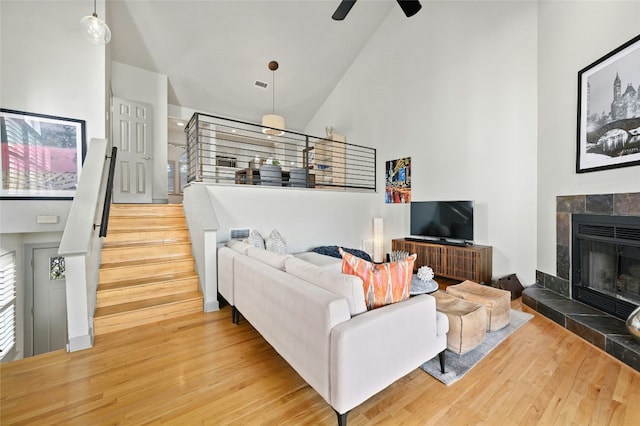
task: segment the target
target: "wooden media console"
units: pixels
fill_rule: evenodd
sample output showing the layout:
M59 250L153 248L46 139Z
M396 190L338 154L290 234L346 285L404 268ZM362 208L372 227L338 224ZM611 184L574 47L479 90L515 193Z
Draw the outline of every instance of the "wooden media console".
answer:
M403 238L403 239L392 239L392 250L400 250L418 254L414 267L416 271L420 267L425 265L432 268L435 275L453 279L466 280L491 285L492 279L492 247L479 245L460 246L441 244L429 241L417 241Z

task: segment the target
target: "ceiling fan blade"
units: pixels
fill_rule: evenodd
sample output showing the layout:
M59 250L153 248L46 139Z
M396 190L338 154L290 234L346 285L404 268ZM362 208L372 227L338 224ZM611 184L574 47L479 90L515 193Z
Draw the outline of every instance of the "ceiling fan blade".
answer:
M397 0L397 2L407 17L410 17L414 15L420 10L422 6L418 0Z
M347 15L356 2L356 0L342 0L338 7L332 16L333 21L334 20L344 20Z

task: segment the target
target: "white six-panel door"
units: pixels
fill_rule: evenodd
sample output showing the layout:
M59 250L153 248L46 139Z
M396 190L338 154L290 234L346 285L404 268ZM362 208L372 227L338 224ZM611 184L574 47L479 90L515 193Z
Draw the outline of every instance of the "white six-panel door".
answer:
M113 97L113 127L112 131L113 143L118 149L116 167L114 176L113 203L152 203L153 146L152 127L152 105L125 100Z

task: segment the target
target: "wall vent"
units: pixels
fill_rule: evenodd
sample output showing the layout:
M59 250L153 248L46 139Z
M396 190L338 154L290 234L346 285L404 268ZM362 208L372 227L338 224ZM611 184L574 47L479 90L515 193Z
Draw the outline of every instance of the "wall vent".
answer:
M268 87L268 83L261 81L257 80L254 82L254 86L257 87L264 89L266 89Z
M247 238L249 237L251 232L251 228L230 228L229 231L229 239L240 239Z

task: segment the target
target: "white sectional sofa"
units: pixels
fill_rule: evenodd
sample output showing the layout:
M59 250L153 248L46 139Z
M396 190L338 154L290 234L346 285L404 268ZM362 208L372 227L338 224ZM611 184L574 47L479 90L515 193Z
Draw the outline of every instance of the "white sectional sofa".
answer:
M347 415L350 410L439 354L444 373L444 352L447 342L448 320L446 316L436 311L435 299L428 295L421 295L402 302L367 311L361 281L358 277L341 273L341 260L314 253L280 255L239 242L234 242L218 249L218 292L232 305L234 323L239 323L239 312L312 388L319 393L336 411L339 425L346 425Z

